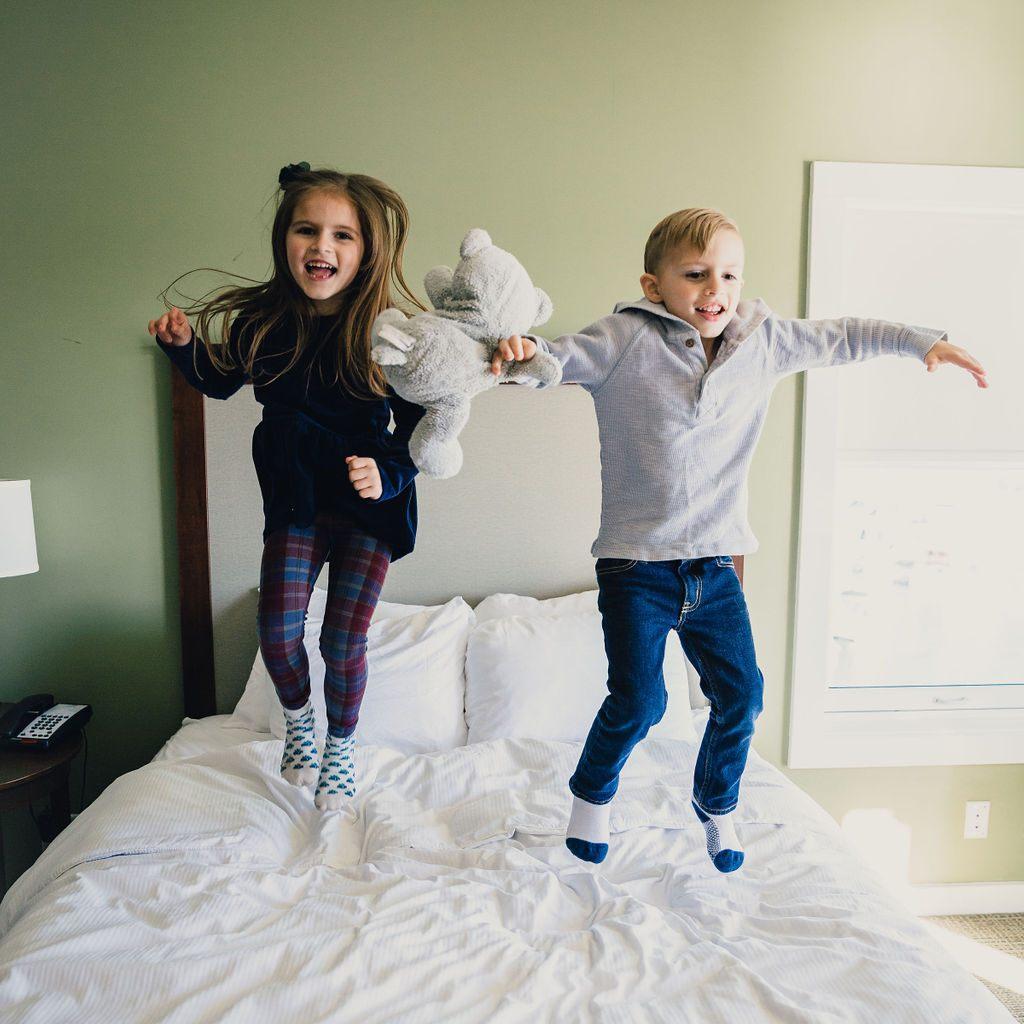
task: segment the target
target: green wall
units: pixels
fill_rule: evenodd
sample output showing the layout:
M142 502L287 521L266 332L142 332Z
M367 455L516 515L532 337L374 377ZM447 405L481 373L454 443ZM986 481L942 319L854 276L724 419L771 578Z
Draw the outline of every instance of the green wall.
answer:
M414 215L407 267L412 282L452 250L468 225L483 225L521 257L556 300L551 333L577 328L637 291L643 242L663 213L687 205L717 205L737 219L748 243L747 296L761 295L782 315L802 314L808 166L814 159L1021 166L1024 9L1016 0L955 3L865 2L424 3L112 2L75 5L8 4L0 50L4 245L0 254L0 477L32 479L41 572L0 582L0 697L52 688L60 699L94 704L87 797L152 756L181 719L167 367L144 331L164 285L185 269L211 265L264 276L275 173L282 163L306 160L379 175L403 192ZM912 879L919 882L1024 879L1020 766L793 772L794 779L837 816L855 807L889 806L913 830ZM778 389L751 477L752 521L763 547L748 565L748 590L769 695L756 746L776 764L783 760L790 665L802 383L791 379ZM965 799L992 800L991 839L969 843L959 838ZM30 857L27 817L7 816L8 864L15 874ZM962 339L983 358L988 339Z

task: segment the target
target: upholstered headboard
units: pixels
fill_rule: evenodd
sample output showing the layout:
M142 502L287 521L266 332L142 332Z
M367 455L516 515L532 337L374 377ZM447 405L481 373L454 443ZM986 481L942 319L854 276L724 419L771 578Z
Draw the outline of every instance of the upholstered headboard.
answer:
M457 477L444 481L417 479L420 524L415 552L391 566L382 596L383 600L434 605L458 594L473 605L492 592L518 593L543 598L596 588L590 546L598 527L600 499L599 448L592 400L582 388L568 385L544 392L509 384L476 397L472 416L461 437L465 453L465 465ZM201 397L176 372L172 374L183 667L186 715L197 717L232 709L244 685L257 647L255 615L262 541L262 505L250 454L250 439L261 410L247 388L225 403ZM742 559L735 559L742 579Z

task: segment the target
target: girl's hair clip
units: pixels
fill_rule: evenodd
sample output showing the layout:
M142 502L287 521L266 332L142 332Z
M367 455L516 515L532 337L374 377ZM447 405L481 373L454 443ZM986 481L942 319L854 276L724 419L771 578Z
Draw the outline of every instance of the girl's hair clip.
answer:
M287 165L280 170L278 179L279 185L283 188L301 177L306 173L310 171L310 164L307 162L299 162L301 163Z

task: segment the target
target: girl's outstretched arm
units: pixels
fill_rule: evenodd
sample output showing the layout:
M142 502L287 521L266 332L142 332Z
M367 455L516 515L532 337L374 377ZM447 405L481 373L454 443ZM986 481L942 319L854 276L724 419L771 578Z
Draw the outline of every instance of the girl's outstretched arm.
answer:
M227 399L241 388L248 381L241 366L225 372L219 369L213 362L205 345L196 343L195 334L184 314L173 306L171 311L149 322L148 332L156 338L158 344L193 387L212 398ZM236 323L231 326L231 344L237 342Z

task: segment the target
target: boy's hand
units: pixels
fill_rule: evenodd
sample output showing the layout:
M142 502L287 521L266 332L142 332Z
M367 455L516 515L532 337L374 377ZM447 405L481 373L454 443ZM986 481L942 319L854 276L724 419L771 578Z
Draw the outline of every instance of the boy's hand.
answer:
M988 388L986 372L979 362L964 349L943 340L935 343L925 356L925 363L928 371L933 372L941 363L950 363L964 368L970 372L980 388Z
M178 308L172 306L172 309L157 319L149 321L148 332L166 344L171 344L175 346L185 346L190 342L192 335L192 330L186 317Z
M511 360L522 361L528 360L534 356L537 346L531 339L524 339L516 334L499 342L491 361L491 372L496 375L500 374L502 362Z
M375 499L380 497L382 493L382 483L378 467L374 459L367 457L347 456L345 460L348 468L349 480L362 498L369 499Z

